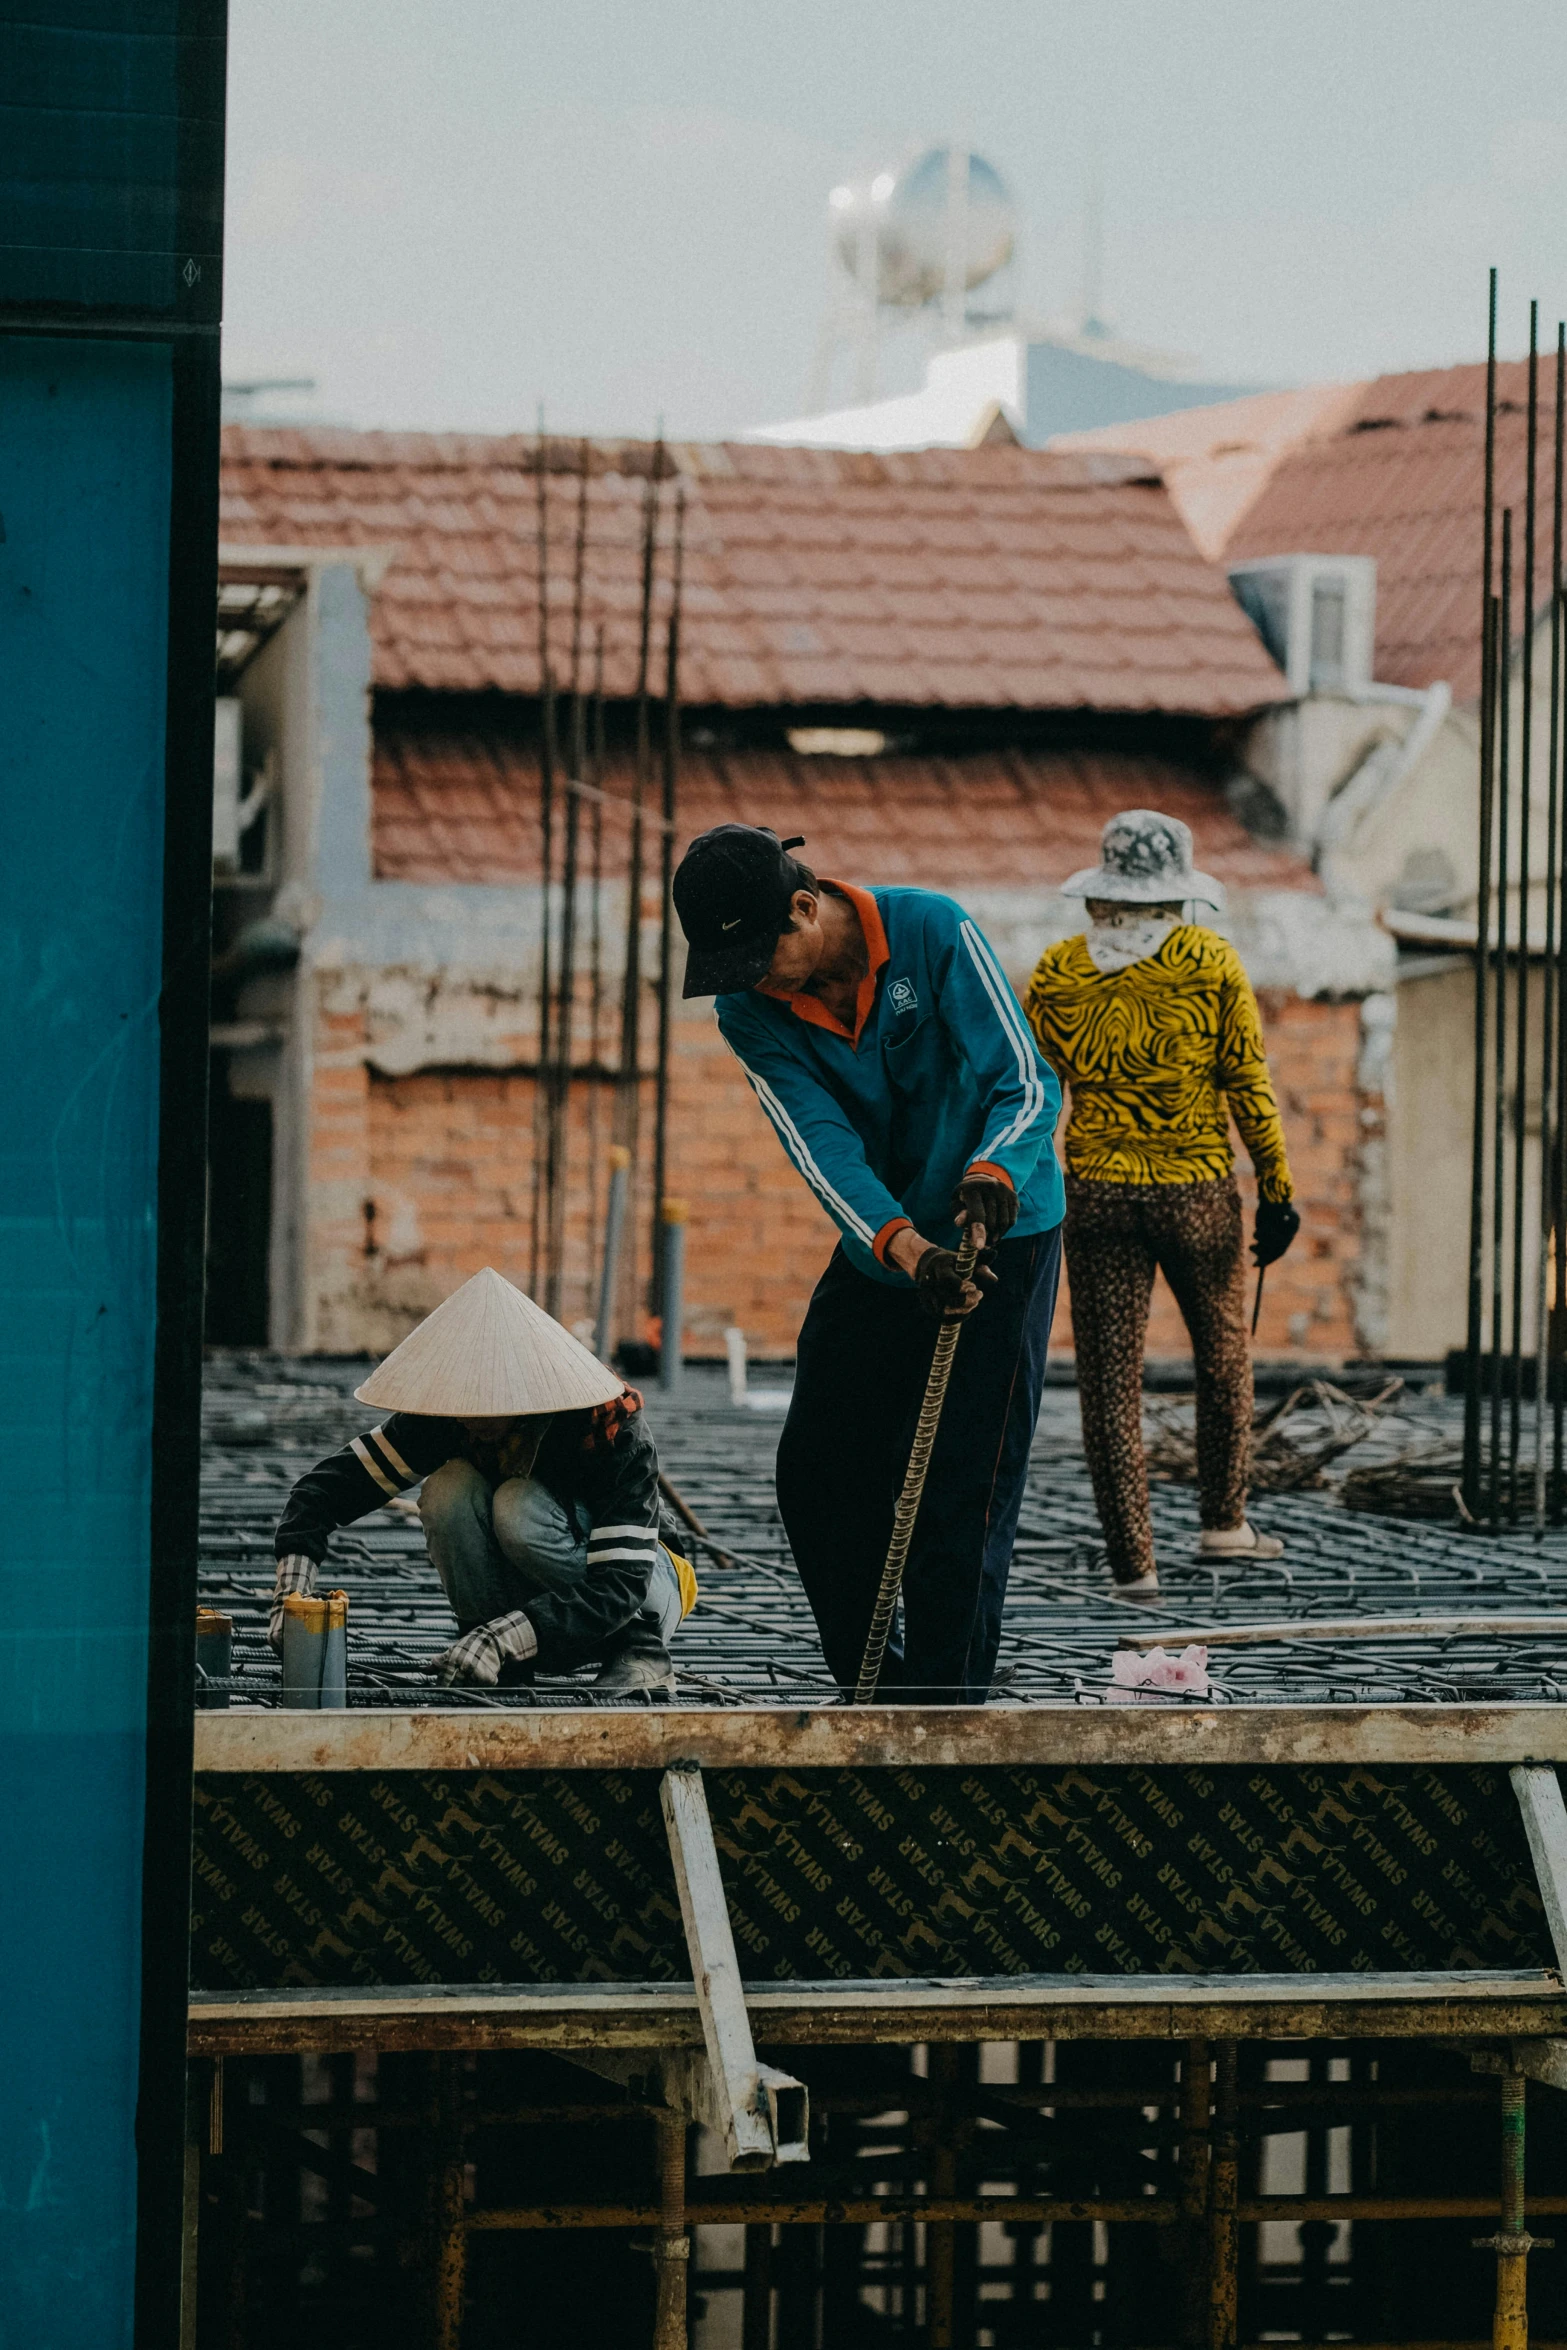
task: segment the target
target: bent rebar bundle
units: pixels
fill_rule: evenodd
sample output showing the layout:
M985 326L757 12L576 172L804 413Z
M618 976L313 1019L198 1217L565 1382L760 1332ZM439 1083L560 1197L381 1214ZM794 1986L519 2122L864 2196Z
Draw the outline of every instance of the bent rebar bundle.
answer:
M1567 327L1558 325L1549 487L1551 537L1548 578L1541 578L1540 364L1537 303L1531 303L1527 387L1518 449L1518 402L1498 398L1496 272L1491 271L1484 469L1478 870L1474 964L1474 1101L1462 1494L1471 1518L1487 1528L1563 1521L1563 1349L1567 1331L1567 1122L1563 1116L1567 1005L1567 857L1564 853L1563 594L1564 403L1567 399ZM1549 684L1544 713L1537 709L1536 643L1548 623ZM1501 453L1515 497L1498 508L1499 427L1510 445Z

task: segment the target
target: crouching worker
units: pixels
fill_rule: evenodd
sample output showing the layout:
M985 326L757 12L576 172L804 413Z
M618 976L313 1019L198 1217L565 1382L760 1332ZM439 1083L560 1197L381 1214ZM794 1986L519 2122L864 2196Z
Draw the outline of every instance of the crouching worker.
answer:
M477 1274L415 1329L356 1393L358 1401L391 1408L388 1420L308 1472L295 1486L279 1525L270 1637L281 1648L284 1599L312 1591L332 1533L424 1481L419 1506L429 1552L457 1621L459 1637L435 1662L442 1681L488 1686L531 1682L536 1669L561 1674L598 1661L595 1692L674 1698L668 1640L696 1598L691 1566L658 1540L658 1459L637 1395L511 1284L489 1269Z

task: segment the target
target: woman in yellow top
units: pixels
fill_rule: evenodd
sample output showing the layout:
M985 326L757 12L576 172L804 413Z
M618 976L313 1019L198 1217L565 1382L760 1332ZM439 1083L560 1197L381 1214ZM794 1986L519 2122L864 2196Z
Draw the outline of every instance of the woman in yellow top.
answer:
M1101 865L1072 875L1063 891L1087 900L1088 930L1047 950L1034 972L1025 1004L1043 1053L1071 1089L1065 1232L1084 1442L1115 1585L1120 1595L1149 1600L1158 1593L1141 1428L1141 1369L1154 1270L1163 1270L1189 1331L1195 1360L1201 1557L1278 1557L1283 1544L1252 1529L1246 1516L1253 1396L1242 1253L1242 1218L1228 1127L1234 1117L1259 1182L1252 1256L1262 1266L1284 1254L1299 1228L1278 1108L1268 1071L1255 997L1233 946L1183 915L1188 902L1222 906L1222 886L1192 868L1192 833L1179 820L1137 809L1114 817L1102 834Z

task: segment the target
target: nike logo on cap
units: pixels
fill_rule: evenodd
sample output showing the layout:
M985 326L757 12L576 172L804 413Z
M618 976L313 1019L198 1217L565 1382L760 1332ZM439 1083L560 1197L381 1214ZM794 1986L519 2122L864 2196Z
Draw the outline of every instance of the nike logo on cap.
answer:
M721 926L724 932L739 926L743 918L737 917L730 921L724 922Z

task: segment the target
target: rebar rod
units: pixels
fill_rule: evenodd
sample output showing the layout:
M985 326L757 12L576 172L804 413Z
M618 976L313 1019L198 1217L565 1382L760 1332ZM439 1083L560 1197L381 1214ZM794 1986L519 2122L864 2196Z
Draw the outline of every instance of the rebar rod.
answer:
M576 913L581 806L580 790L567 790L562 889L560 972L554 1074L549 1100L551 1188L549 1206L546 1308L559 1321L562 1312L569 1161L569 1119L573 1017L575 996ZM586 563L590 445L585 437L580 443L578 496L573 561L573 593L570 650L570 682L572 721L571 779L579 785L583 778L587 716L581 675L582 619Z
M636 1267L637 1185L639 1151L641 1060L641 941L645 798L650 774L649 677L659 486L662 470L662 439L655 444L643 500L638 651L635 696L635 753L629 849L619 1077L615 1139L629 1154L629 1193L632 1242L627 1254L628 1291L633 1300L637 1295Z
M1239 2193L1239 2149L1237 2115L1238 2049L1234 2039L1217 2042L1214 2093L1214 2118L1210 2179L1208 2282L1208 2350L1234 2350L1238 2339Z
M1495 998L1492 1170L1492 1301L1490 1363L1491 1442L1488 1519L1493 1528L1501 1524L1501 1493L1504 1318L1504 1273L1506 1242L1507 1049L1509 812L1511 744L1510 709L1512 511L1510 507L1502 512L1499 617L1494 679L1497 702L1497 752L1496 939L1493 965Z
M1545 925L1542 972L1542 1015L1539 1223L1535 1294L1536 1350L1534 1520L1543 1527L1551 1513L1546 1431L1552 1385L1550 1370L1550 1266L1557 1252L1555 1207L1555 1133L1558 1114L1556 1004L1558 946L1557 895L1559 880L1559 765L1561 726L1561 641L1559 585L1562 554L1563 500L1562 469L1564 427L1563 328L1559 323L1554 408L1550 614L1550 676L1547 751Z
M1542 1149L1551 1159L1550 1249L1554 1278L1546 1348L1547 1376L1552 1392L1553 1521L1560 1524L1567 1502L1567 1463L1564 1459L1564 1378L1549 1375L1567 1340L1567 729L1562 708L1567 652L1567 615L1564 611L1564 474L1567 470L1567 322L1558 322L1555 398L1552 588L1552 787L1555 812L1550 826L1551 851L1556 860L1557 889L1553 894L1556 948L1555 984L1546 979L1555 1008L1556 1036L1552 1070L1555 1116L1548 1140L1542 1129Z
M1521 1445L1527 1110L1529 1067L1529 904L1532 809L1533 632L1537 488L1538 397L1538 303L1531 300L1527 406L1523 573L1521 605L1521 701L1519 731L1519 898L1516 958L1517 998L1516 1070L1513 1101L1513 1176L1509 1438L1509 1518L1519 1517L1518 1476Z
M939 1327L905 1477L895 1509L894 1521L856 1686L855 1703L869 1704L875 1695L942 1412L963 1317L948 1314ZM964 1282L971 1276L978 1251L966 1233L957 1252L957 1275Z
M687 2350L687 2285L690 2251L686 2211L686 2151L684 2119L676 2112L660 2118L656 2124L659 2192L658 2234L654 2250L655 2280L655 2314L652 2350Z
M603 681L604 629L602 621L596 628L590 731L591 796L589 800L589 1033L588 1062L590 1073L587 1144L588 1168L588 1229L591 1236L599 1231L601 1156L602 1027L603 1007L603 802L601 798L606 770ZM589 1286L592 1279L590 1254Z
M1485 1196L1486 1124L1487 975L1494 746L1491 666L1494 629L1494 527L1497 271L1489 271L1487 389L1484 453L1479 784L1479 838L1474 975L1474 1064L1466 1374L1462 1488L1467 1508L1477 1520L1484 1514L1481 1490L1481 1405L1483 1376L1486 1234Z
M677 489L671 574L671 608L667 627L664 700L665 722L662 752L662 828L660 838L660 899L658 969L658 1020L655 1080L653 1201L655 1220L652 1251L654 1290L652 1304L655 1315L663 1314L663 1259L657 1227L667 1189L669 1074L671 1040L672 886L679 765L679 672L684 520L684 484Z
M1206 2220L1209 2192L1211 2105L1211 2061L1208 2041L1199 2037L1187 2039L1182 2057L1180 2092L1180 2163L1181 2197L1187 2236L1187 2256L1183 2265L1184 2301L1182 2334L1188 2350L1202 2350L1206 2340Z
M537 436L536 495L538 614L538 652L540 683L540 823L541 855L537 1070L534 1098L534 1150L530 1250L530 1291L537 1297L542 1270L546 1220L551 1191L549 1095L552 988L551 957L551 890L553 871L555 720L549 638L547 451L541 409Z

